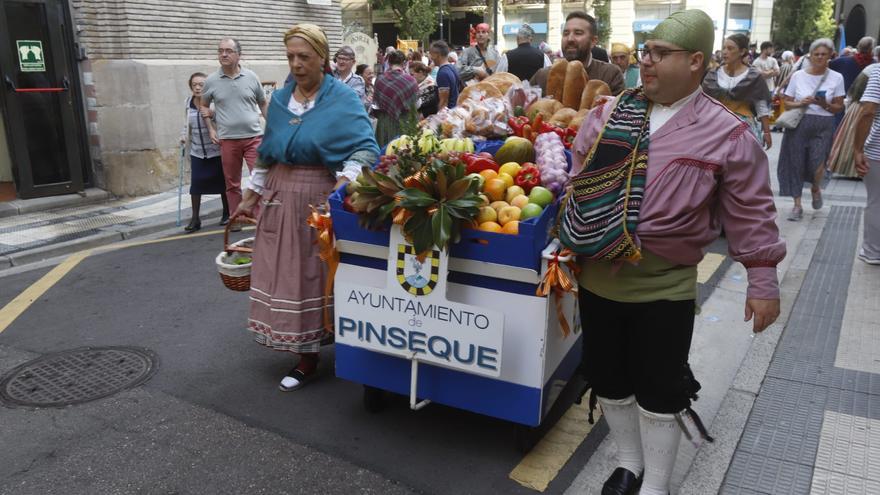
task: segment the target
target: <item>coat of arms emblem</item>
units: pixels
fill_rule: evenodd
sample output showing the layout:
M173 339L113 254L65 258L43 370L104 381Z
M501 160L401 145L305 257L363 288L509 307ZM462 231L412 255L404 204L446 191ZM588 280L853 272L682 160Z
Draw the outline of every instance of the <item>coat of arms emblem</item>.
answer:
M421 296L431 293L438 281L439 277L440 253L436 250L432 250L430 255L420 260L413 246L398 243L397 272L397 280L404 289L411 294Z

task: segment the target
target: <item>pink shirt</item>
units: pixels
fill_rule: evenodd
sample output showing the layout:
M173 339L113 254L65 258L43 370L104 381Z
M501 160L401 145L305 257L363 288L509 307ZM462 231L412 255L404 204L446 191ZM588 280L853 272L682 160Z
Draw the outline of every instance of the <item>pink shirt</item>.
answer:
M777 299L779 294L776 266L785 256L786 250L775 223L776 213L769 177L769 163L766 155L747 125L717 101L701 92L650 136L646 191L635 236L642 247L676 264L695 265L702 260L705 250L719 235L722 225L728 240L730 256L748 269L748 298ZM582 169L585 158L611 112L613 102L593 109L585 120L572 147L574 174Z

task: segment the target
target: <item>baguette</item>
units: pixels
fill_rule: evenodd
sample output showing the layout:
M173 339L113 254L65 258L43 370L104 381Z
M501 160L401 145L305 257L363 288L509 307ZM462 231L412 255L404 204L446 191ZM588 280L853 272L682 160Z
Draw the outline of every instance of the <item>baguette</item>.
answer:
M612 94L608 84L600 80L589 80L583 90L583 91L580 101L579 109L590 109L593 107L596 97L602 95L611 96Z
M582 62L578 61L572 61L568 63L567 68L563 93L562 102L565 107L577 110L579 107L584 89L587 83L587 76Z
M561 102L563 98L563 91L566 79L567 69L569 63L566 59L562 58L553 63L548 74L546 90L546 97L549 97Z

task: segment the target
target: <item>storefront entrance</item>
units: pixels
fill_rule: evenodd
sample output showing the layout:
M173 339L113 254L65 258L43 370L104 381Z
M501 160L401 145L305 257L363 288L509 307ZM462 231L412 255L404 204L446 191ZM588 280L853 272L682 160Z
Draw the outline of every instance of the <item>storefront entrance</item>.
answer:
M63 0L0 0L0 75L2 87L0 95L4 133L0 141L0 157L0 183L4 183L11 175L18 198L29 198L79 192L84 188L85 159L83 138L84 122L77 74L73 56L72 31L67 2Z

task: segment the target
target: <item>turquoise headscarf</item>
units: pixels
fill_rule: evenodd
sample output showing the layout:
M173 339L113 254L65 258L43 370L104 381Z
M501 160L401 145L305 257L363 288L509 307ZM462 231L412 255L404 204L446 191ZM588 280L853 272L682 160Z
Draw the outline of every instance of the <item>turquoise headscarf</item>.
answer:
M341 170L344 162L357 152L371 152L374 160L380 150L375 140L371 123L357 94L336 78L325 75L315 101L315 106L301 116L295 116L287 107L296 85L295 81L274 92L269 107L265 134L258 150L261 163L268 165L279 163L303 165L324 165L335 172Z

